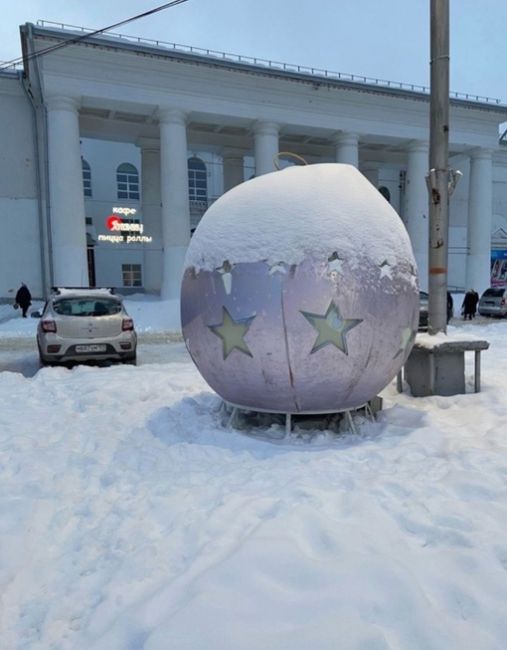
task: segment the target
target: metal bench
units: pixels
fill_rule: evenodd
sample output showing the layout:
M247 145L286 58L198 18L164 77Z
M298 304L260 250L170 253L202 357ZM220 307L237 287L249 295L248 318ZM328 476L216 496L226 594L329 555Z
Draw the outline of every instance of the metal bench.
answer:
M428 334L417 335L415 343L403 369L404 378L407 382L413 396L446 395L465 394L465 352L474 351L474 392L480 392L481 385L480 378L480 352L489 348L489 342L472 337L464 338L441 335L432 336ZM402 393L402 369L397 376L397 391Z

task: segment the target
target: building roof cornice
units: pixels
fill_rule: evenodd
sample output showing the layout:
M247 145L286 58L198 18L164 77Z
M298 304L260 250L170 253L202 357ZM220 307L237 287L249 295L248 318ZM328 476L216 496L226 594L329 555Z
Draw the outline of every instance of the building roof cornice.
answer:
M109 35L87 36L84 28L74 28L82 32L52 26L31 25L33 37L60 42L78 37L81 39L74 46L85 46L120 51L193 65L205 66L234 72L278 79L310 85L316 88L327 88L393 97L429 103L429 89L421 86L338 73L301 66L281 63L208 50L156 41L119 35ZM455 94L449 98L451 106L495 113L501 115L507 115L507 106L494 99L473 95ZM23 35L25 25L20 28Z

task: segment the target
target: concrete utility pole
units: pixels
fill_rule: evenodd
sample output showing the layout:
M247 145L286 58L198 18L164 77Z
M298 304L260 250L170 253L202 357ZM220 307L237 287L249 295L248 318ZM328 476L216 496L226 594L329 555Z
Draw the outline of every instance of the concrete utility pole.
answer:
M430 170L427 179L429 194L429 213L430 217L429 230L429 334L447 331L447 276L448 254L448 214L449 192L448 149L449 129L449 0L430 0L431 8L431 27L430 68L431 72L430 91L430 140L429 163Z

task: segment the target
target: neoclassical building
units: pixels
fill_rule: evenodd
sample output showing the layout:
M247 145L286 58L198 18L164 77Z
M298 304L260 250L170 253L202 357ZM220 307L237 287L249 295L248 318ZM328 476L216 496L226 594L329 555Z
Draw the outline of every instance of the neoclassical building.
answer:
M178 298L183 260L192 230L209 203L226 191L252 176L273 172L276 154L287 151L303 157L308 163L339 162L355 165L392 203L409 232L419 269L421 289L427 286L428 258L428 197L425 179L428 169L429 97L427 88L348 75L116 35L88 36L84 30L45 23L20 27L24 63L21 69L0 72L0 216L4 236L0 239L0 298L21 281L27 282L35 295L44 295L51 285L83 286L91 283L141 289L170 298ZM464 174L451 200L449 243L449 285L456 290L471 286L480 291L489 286L493 245L495 259L507 259L507 150L499 136L501 124L507 120L507 106L486 98L453 94L450 109L450 165Z

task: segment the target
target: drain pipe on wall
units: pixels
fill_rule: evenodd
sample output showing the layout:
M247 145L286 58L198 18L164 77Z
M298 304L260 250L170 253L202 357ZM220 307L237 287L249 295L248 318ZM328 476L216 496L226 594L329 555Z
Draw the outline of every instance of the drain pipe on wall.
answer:
M21 74L21 84L31 107L36 161L36 181L38 196L38 216L40 236L40 249L43 297L46 298L50 292L50 287L54 285L52 236L51 225L51 209L48 184L49 172L47 128L47 111L43 100L41 80L37 57L32 57L31 62L34 67L40 101L38 107L28 79L28 67L31 63L25 62L25 72ZM26 41L30 43L30 53L34 54L32 27L29 23Z

